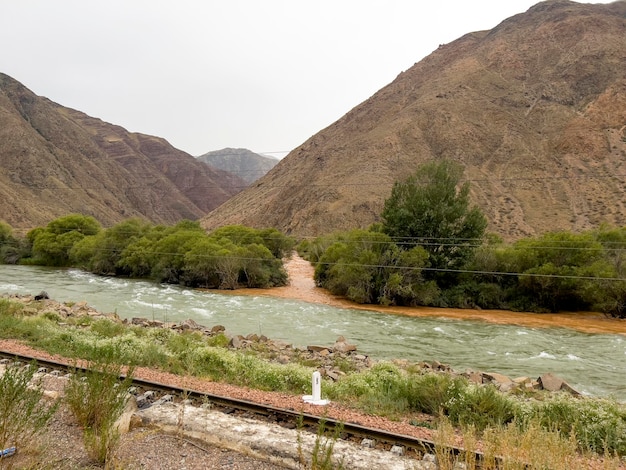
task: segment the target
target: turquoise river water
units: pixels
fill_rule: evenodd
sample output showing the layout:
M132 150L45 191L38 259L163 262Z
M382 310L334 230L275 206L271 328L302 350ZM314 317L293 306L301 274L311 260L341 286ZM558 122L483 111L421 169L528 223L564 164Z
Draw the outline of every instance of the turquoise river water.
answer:
M263 334L270 338L287 341L295 346L331 345L340 334L358 347L358 351L375 359L401 358L416 361L438 360L460 371L469 369L502 373L511 377L536 377L547 372L553 372L584 393L596 396L610 396L626 402L626 336L615 334L590 334L563 328L536 328L433 317L407 317L264 296L223 294L137 280L97 276L75 269L54 269L38 267L0 265L0 293L37 294L43 289L56 301L83 301L103 312L115 312L122 318L142 317L167 321L180 321L190 318L205 326L224 325L230 334Z

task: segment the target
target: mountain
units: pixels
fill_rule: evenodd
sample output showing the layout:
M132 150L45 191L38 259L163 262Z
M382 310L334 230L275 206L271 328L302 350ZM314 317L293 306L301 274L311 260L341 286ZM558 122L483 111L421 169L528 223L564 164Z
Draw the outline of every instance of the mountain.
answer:
M105 227L131 217L140 217L155 223L171 223L184 219L198 219L237 193L246 183L229 173L207 166L188 154L173 147L164 139L132 132L60 105L37 95L9 76L0 73L0 218L15 228L26 229L43 225L60 216L75 213L94 216Z
M211 166L228 172L237 175L249 184L262 177L278 163L277 159L257 154L247 149L239 148L226 148L209 152L197 157L197 159Z
M513 16L491 30L471 33L440 47L348 113L289 153L272 171L201 220L206 229L235 222L257 227L272 226L294 235L313 236L341 229L365 227L376 221L394 182L414 172L422 162L451 158L465 167L464 177L471 182L471 199L483 209L490 223L489 229L509 240L559 229L578 231L606 222L624 226L626 219L626 0L605 4L582 4L560 0L538 3L524 13Z

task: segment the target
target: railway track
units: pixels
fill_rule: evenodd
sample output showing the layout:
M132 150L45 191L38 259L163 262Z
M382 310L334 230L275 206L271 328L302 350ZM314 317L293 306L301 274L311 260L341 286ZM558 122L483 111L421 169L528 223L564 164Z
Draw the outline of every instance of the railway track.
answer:
M174 385L146 380L139 378L133 378L132 385L134 396L150 396L149 402L142 406L151 406L165 396L181 398L197 403L210 403L213 409L218 409L230 414L237 413L293 428L297 426L316 432L322 424L330 434L336 429L340 431L340 439L363 443L374 443L378 449L390 450L399 455L406 455L417 459L427 454L435 454L435 442L428 440L368 427L352 423L340 422L331 418L304 413L298 411L210 393L203 391L184 389ZM8 351L0 351L0 358L27 363L35 362L40 368L49 371L55 370L66 373L76 370L87 372L87 368L70 363L54 361L37 357L16 354ZM459 456L464 450L457 447L450 447L446 450L448 455ZM475 452L475 461L479 464L484 459L481 453Z

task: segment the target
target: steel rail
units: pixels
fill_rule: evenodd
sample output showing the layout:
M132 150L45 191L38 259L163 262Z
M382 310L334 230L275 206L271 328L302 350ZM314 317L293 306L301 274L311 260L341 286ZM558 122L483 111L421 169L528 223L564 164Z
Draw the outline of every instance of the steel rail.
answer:
M399 446L416 451L421 454L428 453L434 453L436 445L434 441L414 437L352 423L343 422L330 418L254 402L176 386L133 377L132 385L150 390L156 390L171 394L204 401L226 408L248 412L268 417L273 416L286 421L296 422L300 420L303 424L316 428L324 423L325 428L330 431L337 429L343 434L360 438L373 439L377 443L393 446ZM0 350L0 357L16 360L26 363L34 363L41 367L52 369L89 371L88 367L79 366L68 362L61 362ZM466 451L462 448L454 446L447 446L447 451L456 457ZM472 451L475 455L475 460L480 465L484 458L482 452ZM123 374L120 378L124 378Z

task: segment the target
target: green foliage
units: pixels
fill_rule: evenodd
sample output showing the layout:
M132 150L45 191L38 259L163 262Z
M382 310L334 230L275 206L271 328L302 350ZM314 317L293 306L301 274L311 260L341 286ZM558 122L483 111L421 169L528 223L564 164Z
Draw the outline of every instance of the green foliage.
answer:
M358 303L374 303L406 305L414 305L418 303L427 302L436 290L433 285L424 282L422 278L422 269L426 263L427 253L420 247L415 247L409 250L400 250L386 234L364 230L354 230L336 236L335 240L318 259L315 272L315 279L318 285L325 287L335 294L344 296Z
M75 369L65 390L65 399L80 425L84 428L86 446L94 459L101 463L105 462L107 456L119 438L119 433L114 425L122 413L127 403L128 389L132 382L132 369L127 372L124 378L120 379L122 372L121 366L117 363L118 359L117 354L102 355L98 361L90 363L87 371Z
M14 236L12 227L8 224L0 220L0 263L11 264L17 264L28 252L26 240L22 241Z
M499 393L494 387L472 385L464 378L442 373L425 373L418 367L403 369L392 363L381 361L368 370L347 374L335 382L322 382L323 393L331 399L360 407L368 412L396 417L410 413L426 413L434 417L445 416L456 426L472 425L476 431L491 427L501 428L513 422L523 430L530 423L540 423L548 431L556 431L576 441L580 450L626 455L626 409L623 404L608 400L572 398L566 395L543 397L543 402ZM21 339L40 349L101 364L115 364L120 363L161 367L168 371L192 374L254 388L300 394L310 391L311 368L293 364L283 365L268 362L252 351L233 351L227 348L228 338L223 335L208 337L197 332L179 332L159 328L143 329L102 319L83 321L69 317L60 325L57 318L46 314L25 316L19 303L0 299L0 336ZM96 446L96 440L88 444L102 451L108 445Z
M0 223L0 254L5 262L12 262L23 258L28 246L32 246L32 257L25 261L31 264L41 264L55 266L76 266L98 274L151 278L159 282L176 283L195 287L233 289L243 286L264 288L285 285L287 276L281 261L294 247L295 241L275 229L265 229L259 230L238 225L222 227L209 234L202 229L197 221L182 221L174 226L152 226L138 219L130 219L102 231L94 218L77 215L71 215L51 221L46 228L37 228L29 232L22 243L9 244L11 231L8 225Z
M353 402L357 401L369 411L394 416L415 412L427 413L433 416L445 415L456 425L473 424L479 431L489 426L504 425L512 421L518 413L518 407L513 399L499 392L492 386L483 387L471 385L465 379L447 374L426 373L411 374L389 363L379 363L367 371L350 375L341 379L327 391L332 398Z
M507 395L501 393L492 385L480 386L465 384L459 386L461 382L456 382L448 391L449 398L443 405L443 410L453 423L460 425L471 425L476 429L480 431L490 427L502 427L514 420L518 413L518 407L515 401Z
M341 423L333 428L332 434L329 437L326 427L326 422L324 419L320 420L312 449L309 456L305 455L303 447L303 439L301 431L303 427L303 418L301 415L298 420L298 448L299 462L302 467L312 470L341 470L345 469L342 458L339 462L333 455L334 445L340 437L343 431L343 424Z
M56 219L49 223L45 229L31 231L27 238L32 239L32 250L34 258L41 264L51 266L67 266L70 262L70 253L74 246L85 237L96 235L101 229L99 224L93 217L78 215L70 215Z
M194 287L229 289L235 289L241 286L252 287L269 287L286 284L287 277L281 261L275 254L284 255L283 250L291 249L293 241L274 230L258 230L241 226L226 226L208 234L195 225L180 224L172 228L156 227L130 243L122 251L117 266L126 274L139 277L151 277L161 282L178 283Z
M33 379L38 368L35 362L26 367L14 365L9 366L0 376L0 450L13 446L21 446L25 444L44 429L58 408L58 402L48 403L43 399L43 391L40 381Z
M253 355L230 351L219 347L206 346L193 349L186 360L189 370L195 375L206 376L216 380L267 390L297 393L303 393L310 389L311 369L295 364L280 365L268 362Z
M615 402L604 400L581 400L565 395L559 395L532 408L528 413L530 419L535 419L546 429L559 432L564 435L575 437L581 450L590 450L600 454L606 451L620 455L626 455L626 410Z
M70 255L73 264L83 267L97 274L127 274L120 265L120 261L123 251L132 243L143 236L150 228L148 224L138 219L129 219L99 233L93 237L85 238L75 245Z
M422 244L429 254L429 263L431 271L425 277L436 278L441 282L453 276L445 271L460 269L469 260L475 247L480 244L487 226L487 220L480 210L469 205L469 183L459 185L463 167L453 162L445 161L426 163L404 182L395 182L391 195L385 202L381 215L383 232L389 235L402 247L410 247L417 243Z

